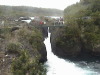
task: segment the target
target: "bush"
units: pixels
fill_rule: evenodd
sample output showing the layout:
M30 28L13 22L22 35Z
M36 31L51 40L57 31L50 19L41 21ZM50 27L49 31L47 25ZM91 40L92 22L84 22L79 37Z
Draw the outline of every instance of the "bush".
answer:
M20 49L20 45L22 44L19 43L9 43L7 46L7 52L10 53L19 53Z
M80 44L83 50L84 47L84 50L92 50L98 45L100 45L100 38L99 40L100 36L100 1L98 0L81 0L80 2L66 8L64 11L65 24L68 25L69 25L70 29L72 26L73 28L78 27L79 31L77 32L81 32L79 34L79 38L81 39L77 39L78 37L73 36L79 33L74 33L78 31L71 30L69 31L74 32L70 34L72 35L69 35L69 33L66 33L67 36L65 36L67 39L64 40L68 40L70 45L71 42L74 46L76 44L72 42L75 41L73 42L78 42L73 39L76 39L81 42L78 44ZM70 32L68 31L70 30L66 29L67 32ZM68 38L66 37L69 37L69 40Z
M35 49L40 50L43 45L42 41L43 43L43 37L40 31L36 29L32 29L32 31L26 28L27 29L23 29L19 31L18 35L20 36L20 40L23 41L21 40L26 41L31 45L32 45L33 49Z
M27 75L25 74L32 75L46 75L46 70L43 65L39 63L38 58L35 57L34 59L30 57L28 51L26 50L22 50L21 53L20 57L16 58L13 62L11 66L12 67L12 71L13 75Z
M78 44L79 43L80 33L79 29L75 28L72 28L66 27L65 32L63 32L63 34L55 40L57 41L57 43L56 41L57 45L64 47L65 47L69 48L67 47L71 48Z

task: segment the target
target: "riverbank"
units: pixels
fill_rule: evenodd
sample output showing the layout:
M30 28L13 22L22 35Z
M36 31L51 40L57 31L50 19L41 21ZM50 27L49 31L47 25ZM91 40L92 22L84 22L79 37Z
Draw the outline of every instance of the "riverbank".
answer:
M47 56L46 49L44 43L43 44L44 38L42 32L36 28L31 28L24 25L24 26L20 28L11 26L13 27L6 26L1 28L0 31L0 75L19 74L23 74L25 73L27 74L34 73L34 74L39 72L39 74L43 73L44 75L45 71L45 70L42 64L39 64L45 62L47 60ZM32 69L35 68L38 67L40 67L34 70ZM30 66L33 68L28 68Z

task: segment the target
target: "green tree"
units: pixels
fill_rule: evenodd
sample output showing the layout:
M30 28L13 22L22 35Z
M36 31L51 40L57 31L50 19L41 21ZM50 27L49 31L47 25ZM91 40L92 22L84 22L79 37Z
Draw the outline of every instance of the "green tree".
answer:
M22 50L20 57L17 58L13 60L12 67L12 71L13 75L27 75L25 74L32 75L46 75L46 70L43 65L44 64L40 64L38 58L34 57L36 58L31 58L29 55L28 51L24 50Z

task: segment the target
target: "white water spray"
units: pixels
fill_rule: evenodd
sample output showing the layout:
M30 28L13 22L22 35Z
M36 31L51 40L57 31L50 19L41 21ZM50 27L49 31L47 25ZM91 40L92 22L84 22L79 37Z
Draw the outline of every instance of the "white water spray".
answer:
M100 75L95 72L91 71L90 71L86 69L85 70L76 66L75 64L69 61L67 61L63 59L59 58L55 55L52 53L51 45L50 41L50 37L51 33L49 33L49 27L48 30L48 38L46 38L44 42L46 46L47 52L47 57L48 61L46 63L47 67L48 65L47 70L47 75Z

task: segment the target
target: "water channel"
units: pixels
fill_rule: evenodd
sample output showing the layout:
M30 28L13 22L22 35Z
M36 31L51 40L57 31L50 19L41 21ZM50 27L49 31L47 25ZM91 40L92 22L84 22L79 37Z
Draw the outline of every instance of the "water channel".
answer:
M49 33L49 27L48 29L48 38L46 38L44 42L46 46L47 52L47 57L48 61L44 64L48 67L46 67L47 69L47 75L100 75L99 73L90 67L90 66L94 65L93 64L89 66L87 64L84 68L84 66L80 66L76 63L72 62L71 61L60 58L53 54L51 47L50 38L51 33Z

